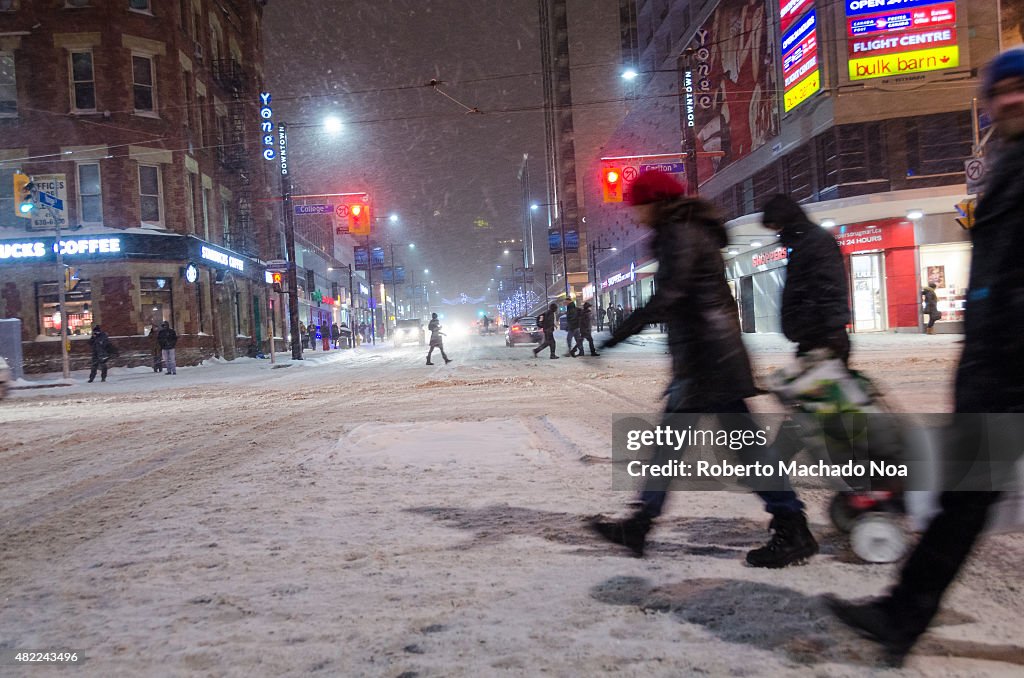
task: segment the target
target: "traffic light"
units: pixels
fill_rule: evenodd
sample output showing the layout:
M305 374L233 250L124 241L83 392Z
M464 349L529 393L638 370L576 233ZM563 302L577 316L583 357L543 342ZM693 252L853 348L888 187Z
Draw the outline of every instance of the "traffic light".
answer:
M371 218L369 205L361 204L355 204L350 207L348 218L349 220L349 233L352 235L359 235L366 236L370 235L371 229Z
M960 202L955 205L959 216L955 219L961 227L966 230L973 228L974 222L974 217L975 199L967 199Z
M16 172L13 176L13 186L14 206L15 216L22 218L31 218L35 206L33 201L32 192L34 187L30 176Z
M282 292L284 279L283 278L284 274L281 272L271 272L272 280L272 287L273 291L278 293Z
M622 173L620 167L606 167L601 170L601 179L604 202L623 202Z

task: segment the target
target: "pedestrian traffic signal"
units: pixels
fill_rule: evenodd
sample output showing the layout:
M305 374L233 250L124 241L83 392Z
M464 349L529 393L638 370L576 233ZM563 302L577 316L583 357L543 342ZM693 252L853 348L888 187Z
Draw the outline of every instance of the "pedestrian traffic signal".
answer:
M622 174L620 167L606 167L601 170L601 178L604 202L623 202Z
M975 199L966 199L955 205L959 216L955 219L961 227L966 230L973 228L974 222L974 215Z
M32 192L34 187L30 176L16 172L13 176L13 185L14 207L15 215L22 218L31 218L31 214L35 206L33 201Z
M285 282L285 274L279 270L276 270L270 273L270 286L274 292L280 292L286 288L284 288Z
M350 235L361 235L366 236L370 235L371 230L370 226L371 222L370 207L364 204L355 204L350 206L348 218L349 222L349 231Z

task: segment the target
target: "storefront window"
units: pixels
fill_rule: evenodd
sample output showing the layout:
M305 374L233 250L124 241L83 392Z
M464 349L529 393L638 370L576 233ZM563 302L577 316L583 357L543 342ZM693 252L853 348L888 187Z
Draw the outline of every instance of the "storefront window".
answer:
M68 334L74 336L91 334L93 319L91 295L91 283L86 279L77 282L73 290L65 291L65 305L68 323ZM62 318L59 308L59 292L58 283L37 283L37 304L39 323L39 333L44 336L56 337L60 335Z
M158 328L164 320L173 325L173 313L171 285L173 279L168 278L140 278L140 299L142 318L146 325L145 334L152 332L154 328Z
M970 262L970 245L965 243L920 246L920 278L922 287L930 283L935 283L938 300L938 310L942 313L939 322L962 321L963 317Z

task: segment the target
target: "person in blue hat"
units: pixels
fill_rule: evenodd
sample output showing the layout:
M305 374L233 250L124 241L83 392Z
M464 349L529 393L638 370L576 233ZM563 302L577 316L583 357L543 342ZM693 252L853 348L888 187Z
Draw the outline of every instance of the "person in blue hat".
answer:
M1024 47L1001 52L989 65L984 76L983 93L1000 142L996 162L975 211L975 222L971 231L972 257L967 296L963 350L956 374L954 412L963 414L1024 413L1024 351L1020 351L1020 339L1024 334L1024 274L1017 258L1024 247ZM940 509L904 566L895 585L886 596L860 604L829 597L826 602L836 617L859 633L881 644L899 664L936 617L943 597L969 557L1000 493L972 487L969 491L943 491ZM956 435L957 445L950 451L961 458L975 455L977 437ZM972 427L961 424L952 434L961 434Z

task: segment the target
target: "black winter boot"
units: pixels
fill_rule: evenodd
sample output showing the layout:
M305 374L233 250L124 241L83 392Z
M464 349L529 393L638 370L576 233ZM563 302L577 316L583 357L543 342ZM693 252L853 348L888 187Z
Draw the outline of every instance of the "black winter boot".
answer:
M923 632L925 628L915 628L899 620L891 611L886 599L878 599L862 603L854 603L826 594L823 599L831 613L840 621L862 636L879 644L886 650L888 662L900 666L918 638Z
M642 514L638 513L626 519L617 519L595 518L590 522L591 528L607 541L625 546L631 550L636 557L643 557L646 533L651 529L652 519Z
M788 513L774 516L768 527L775 533L765 546L749 551L746 556L746 562L753 567L781 568L804 561L818 552L818 545L808 528L806 518L803 513Z

